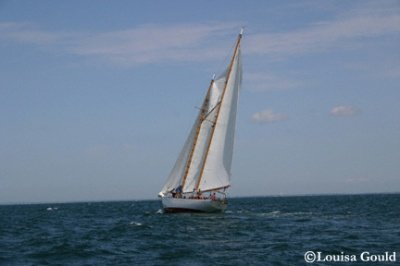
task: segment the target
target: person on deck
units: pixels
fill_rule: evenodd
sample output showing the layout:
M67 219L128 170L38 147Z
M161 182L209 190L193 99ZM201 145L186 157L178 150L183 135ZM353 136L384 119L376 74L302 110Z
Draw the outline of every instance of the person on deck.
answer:
M181 198L182 196L182 185L180 185L175 189L176 195L176 197Z
M214 191L211 196L210 195L211 200L215 201L216 199L216 194Z

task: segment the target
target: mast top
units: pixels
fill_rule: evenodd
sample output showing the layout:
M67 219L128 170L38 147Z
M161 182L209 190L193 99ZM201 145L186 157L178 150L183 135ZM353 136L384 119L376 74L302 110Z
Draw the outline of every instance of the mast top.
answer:
M242 36L244 31L244 27L241 27L241 29L239 35Z

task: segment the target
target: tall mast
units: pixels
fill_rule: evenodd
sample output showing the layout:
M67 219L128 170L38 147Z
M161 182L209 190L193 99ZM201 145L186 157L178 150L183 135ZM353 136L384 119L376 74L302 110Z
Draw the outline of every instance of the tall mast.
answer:
M197 141L200 131L202 123L206 116L206 109L209 103L210 94L212 85L214 81L215 75L214 75L211 81L204 101L200 110L199 120L197 124L196 131L196 132L192 146L188 159L185 166L185 171L182 180L181 185L183 190L189 171L190 167L193 157L194 151L196 147Z
M231 73L235 57L236 57L240 44L241 39L243 34L243 28L242 28L238 36L233 55L230 62L228 71L220 101L219 101L215 117L215 120L212 126L211 133L207 143L207 148L205 153L204 153L202 162L203 162L199 177L196 183L195 190L197 191L199 190L199 186L203 175L210 148L214 134L215 130L216 124L218 121L219 116L221 107L223 102L227 86Z

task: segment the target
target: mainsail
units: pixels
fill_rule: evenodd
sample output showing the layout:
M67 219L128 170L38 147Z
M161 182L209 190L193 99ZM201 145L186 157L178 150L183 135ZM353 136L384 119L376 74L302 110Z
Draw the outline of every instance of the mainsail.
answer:
M230 186L230 180L236 117L239 90L240 90L242 75L241 65L240 42L242 35L241 31L237 40L233 56L229 65L225 72L215 79L213 77L197 118L178 158L167 180L160 193L161 196L179 187L181 188L183 193L198 191L208 191L222 189Z

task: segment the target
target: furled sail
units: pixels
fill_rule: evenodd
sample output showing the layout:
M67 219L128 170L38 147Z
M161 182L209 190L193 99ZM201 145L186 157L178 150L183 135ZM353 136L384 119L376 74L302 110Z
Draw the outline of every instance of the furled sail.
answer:
M179 187L183 193L191 192L199 190L206 191L228 187L230 184L230 177L233 149L235 126L238 98L242 77L240 54L240 33L235 49L233 57L227 70L215 80L212 80L198 116L179 156L167 180L160 193L161 196Z

